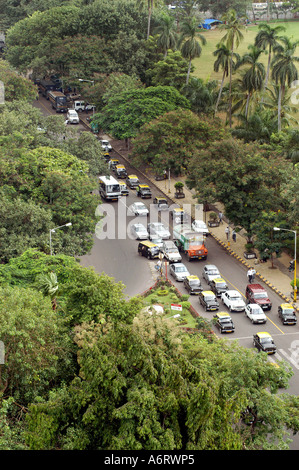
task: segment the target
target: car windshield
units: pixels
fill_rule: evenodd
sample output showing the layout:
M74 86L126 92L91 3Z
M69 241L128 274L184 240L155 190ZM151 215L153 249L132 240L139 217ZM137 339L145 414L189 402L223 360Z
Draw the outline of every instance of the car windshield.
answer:
M259 308L252 307L252 314L260 314L261 313L261 309Z
M240 300L241 298L239 295L235 294L236 295L231 295L229 296L230 300Z
M142 209L146 209L145 205L142 203L135 203L135 207L138 207L140 209L141 208Z
M206 295L204 296L205 300L213 300L216 298L214 296L210 295Z
M209 275L212 275L219 274L219 271L216 269L209 269L208 272Z
M283 314L284 313L288 315L292 315L294 314L294 310L291 308L283 308L282 312L283 310Z
M260 340L262 344L273 344L273 342L272 338L268 337L263 337L265 338L261 338Z
M255 299L261 299L266 298L268 297L266 292L262 292L258 293L255 293L254 296Z
M108 192L116 192L120 191L120 186L117 184L113 184L115 185L108 185L107 188Z
M135 226L135 230L138 231L145 231L145 228L141 226Z
M158 252L159 254L159 248L157 247L151 247L151 249L150 250L153 255L157 254Z
M226 286L225 282L217 282L216 285L216 287L221 287L219 288L224 287L222 288L226 287Z
M183 266L175 266L175 271L178 272L182 272L186 271L186 268Z

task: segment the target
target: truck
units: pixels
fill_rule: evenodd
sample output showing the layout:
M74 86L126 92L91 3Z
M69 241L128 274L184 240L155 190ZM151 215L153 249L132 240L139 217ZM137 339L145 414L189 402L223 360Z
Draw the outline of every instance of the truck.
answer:
M203 235L192 230L191 226L184 224L180 224L173 227L173 237L177 246L180 251L185 253L189 261L193 259L207 259L208 251L204 243L204 237Z
M46 79L41 79L38 86L39 88L39 90L43 96L49 99L48 94L51 91L56 89L56 85L52 80Z
M90 111L95 110L95 106L84 101L76 100L74 101L73 102L73 107L77 112L81 112L85 111L86 112Z
M57 114L59 112L63 112L63 113L68 111L67 100L66 96L61 92L59 91L52 90L48 92L48 98L52 105L52 108L56 110Z

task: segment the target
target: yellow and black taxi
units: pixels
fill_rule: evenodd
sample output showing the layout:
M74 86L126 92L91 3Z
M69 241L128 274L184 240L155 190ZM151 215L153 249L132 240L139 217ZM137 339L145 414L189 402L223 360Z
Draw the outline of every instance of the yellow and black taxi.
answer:
M119 164L119 160L115 158L111 158L113 159L110 159L109 164L109 169L110 167L113 171L118 164Z
M276 346L271 335L269 333L265 332L259 332L253 335L253 345L260 351L266 352L268 354L275 354L276 352Z
M127 176L127 172L125 166L121 164L117 164L113 169L113 170L118 178L123 179L125 179Z
M133 174L131 174L127 176L126 181L127 185L132 189L134 189L140 184L139 180L137 176Z
M138 184L140 185L136 186L136 192L137 196L141 197L142 198L151 198L152 196L151 190L149 186L150 185L144 184Z
M205 311L211 311L218 310L219 308L219 304L214 293L213 292L208 290L209 291L203 291L199 293L199 301L201 305L205 308Z
M129 195L129 191L126 185L123 181L119 181L120 189L122 197L123 196L127 196Z
M183 208L173 208L171 211L171 215L173 219L176 223L180 223L186 220L187 219L187 215Z
M283 324L288 325L295 325L297 322L297 318L294 307L289 303L282 303L278 308L278 315Z
M202 291L201 282L197 275L191 275L189 276L188 276L184 279L183 284L185 288L189 293L190 295L195 294L193 295L197 295Z
M226 312L219 312L213 316L213 321L216 327L220 330L221 334L226 333L232 333L235 331L235 327L232 319L230 315Z
M153 203L157 210L168 210L169 208L168 202L166 198L164 197L156 197L153 199Z
M149 241L143 241L138 244L138 253L142 256L149 258L147 259L152 259L159 258L160 251L159 247L155 244Z
M228 290L228 287L224 279L220 277L218 278L212 279L210 283L210 287L217 297L221 297L221 294Z

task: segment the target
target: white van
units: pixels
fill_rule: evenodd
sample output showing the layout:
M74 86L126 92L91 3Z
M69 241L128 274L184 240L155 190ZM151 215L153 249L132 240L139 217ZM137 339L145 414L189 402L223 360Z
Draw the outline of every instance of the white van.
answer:
M175 243L171 240L165 240L164 242L163 240L163 245L161 250L164 255L165 258L170 262L179 262L183 259L182 258Z
M78 114L75 110L71 109L69 109L67 113L67 121L72 124L79 124L79 118Z

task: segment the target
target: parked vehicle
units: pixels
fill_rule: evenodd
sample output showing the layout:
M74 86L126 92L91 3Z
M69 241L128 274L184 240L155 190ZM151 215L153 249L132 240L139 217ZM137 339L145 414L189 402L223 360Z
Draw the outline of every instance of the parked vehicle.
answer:
M100 176L99 179L99 192L101 196L103 199L112 201L114 200L118 200L121 195L121 191L119 182L112 176Z
M195 275L190 275L185 278L183 282L184 284L185 289L189 292L190 295L195 294L193 295L198 295L202 290L200 279Z
M163 243L162 250L161 250L165 257L167 261L172 262L178 262L182 260L182 258L179 252L177 247L172 240L165 240Z
M267 319L267 318L264 312L261 307L257 304L247 304L245 308L245 315L251 320L253 324L266 323Z
M76 111L72 109L69 109L67 112L67 121L72 124L79 124L79 117Z
M262 310L271 310L272 306L272 304L265 289L259 284L248 284L246 290L245 295L248 303L256 303L261 306Z
M285 304L281 304L278 308L278 315L283 324L290 325L295 325L297 322L297 318L294 307L289 303L283 303Z
M276 346L270 334L266 332L259 332L253 335L253 344L259 351L263 351L267 353L268 354L274 354L276 351Z
M57 113L60 112L64 113L68 111L67 101L66 97L62 92L54 90L52 90L48 92L48 94L49 100L52 106L52 109L55 109Z
M230 311L235 311L239 312L240 311L244 311L246 306L245 303L242 298L241 294L236 290L228 290L222 294L221 297L223 304L225 304L229 310Z
M159 257L159 255L160 251L158 246L153 243L149 241L143 241L138 244L138 253L142 256L146 257L149 259L154 259Z
M208 251L204 243L203 236L192 231L191 227L185 224L181 224L179 225L175 225L173 229L173 236L178 247L180 251L182 251L186 254L189 261L193 259L206 259L207 257Z
M219 313L215 314L213 318L214 318L215 326L220 330L221 334L226 333L232 333L235 331L235 327L232 319L228 313L224 312L217 312Z
M218 310L219 308L219 304L214 293L211 291L203 291L199 293L199 301L201 305L205 308L205 311L211 311Z

